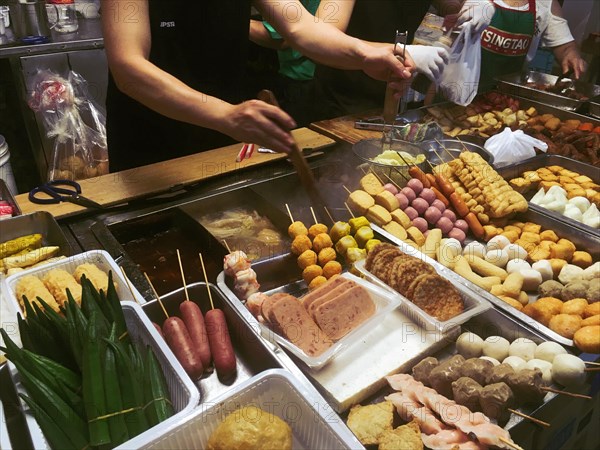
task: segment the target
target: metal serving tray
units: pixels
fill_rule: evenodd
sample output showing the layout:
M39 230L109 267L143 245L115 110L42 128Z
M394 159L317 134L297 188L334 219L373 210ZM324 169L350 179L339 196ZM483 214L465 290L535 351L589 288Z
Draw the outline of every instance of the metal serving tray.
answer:
M373 229L383 237L399 246L405 252L416 256L433 265L440 274L454 282L463 284L480 296L489 301L496 307L506 312L547 338L566 346L573 347L575 343L570 339L566 339L552 330L519 311L486 290L477 286L443 265L422 253L413 247L376 226L372 225ZM574 228L566 223L553 218L536 210L531 209L526 212L516 216L513 220L536 223L544 229L554 230L559 237L568 239L574 243L577 248L583 248L591 254L594 261L598 261L600 257L600 236L592 235L578 228Z
M589 105L589 114L596 118L600 119L600 95L597 96L590 100Z
M507 181L521 176L524 172L554 165L557 165L567 169L589 177L600 185L600 169L588 164L569 158L557 155L542 154L518 163L507 166L497 169L497 172ZM583 223L576 221L556 212L547 209L541 206L529 203L529 208L549 216L554 219L565 223L572 227L579 228L586 232L600 236L600 229L596 229L588 226ZM524 194L527 200L531 199L539 189L534 189Z
M558 77L553 75L532 71L527 74L527 79L523 81L521 73L510 74L496 77L498 84L498 89L502 92L507 94L526 98L541 102L562 109L572 111L577 110L589 100L577 100L561 95L539 90L525 85L524 83L533 82L543 84L553 85L557 82ZM595 85L574 80L573 85L576 91L581 93L590 98L600 94L600 86Z
M201 379L195 383L201 394L201 403L211 403L216 398L230 391L235 387L257 374L269 369L283 367L273 350L277 348L261 339L257 331L248 325L243 318L216 286L209 284L210 289L215 308L221 309L225 314L237 361L237 373L234 379L221 381L214 370L205 374ZM205 314L211 308L206 283L200 282L188 285L187 289L190 300L195 302ZM184 289L180 288L161 297L162 302L169 315L179 315L179 304L186 299ZM144 304L142 308L151 321L161 326L165 319L164 313L157 300L153 300Z

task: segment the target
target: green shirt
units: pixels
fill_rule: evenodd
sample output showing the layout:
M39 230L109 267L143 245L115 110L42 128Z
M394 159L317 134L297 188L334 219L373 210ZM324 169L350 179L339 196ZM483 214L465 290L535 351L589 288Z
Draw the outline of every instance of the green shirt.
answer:
M278 57L280 66L279 73L293 80L301 81L313 79L315 68L315 63L297 51L291 48L278 51ZM315 14L319 6L320 0L302 0L301 3L311 14ZM263 20L263 24L273 39L282 39L281 35L267 22ZM301 13L305 13L303 10Z

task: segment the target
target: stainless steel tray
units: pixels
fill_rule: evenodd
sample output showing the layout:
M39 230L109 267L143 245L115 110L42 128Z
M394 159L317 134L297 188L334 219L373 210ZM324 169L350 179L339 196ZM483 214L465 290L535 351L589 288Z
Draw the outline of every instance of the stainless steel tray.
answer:
M557 155L542 154L518 163L510 165L497 169L497 171L504 179L508 180L521 176L523 172L550 166L557 165L567 169L589 177L600 185L600 169L588 164L569 158ZM565 223L572 227L579 228L586 232L600 236L600 229L596 229L569 218L563 215L534 204L529 203L529 208L549 216L554 219ZM524 194L528 201L537 191L537 189Z
M594 117L600 119L600 95L590 100L589 105L589 114Z
M399 246L403 251L418 257L434 266L439 274L456 283L463 284L480 296L492 303L495 307L504 311L535 331L549 339L569 347L574 347L573 341L562 336L509 305L494 295L470 282L431 258L428 257L404 242L393 236L377 226L372 224L372 228L380 235ZM571 240L579 248L583 248L591 254L594 261L598 261L600 257L600 237L586 232L578 228L574 228L564 222L555 219L538 211L529 209L526 213L519 214L515 219L525 222L529 221L541 225L543 229L549 229L555 231L558 236Z
M502 92L507 94L526 98L541 102L562 109L572 111L577 110L589 100L580 100L574 99L561 95L536 89L525 85L526 82L554 85L559 78L556 76L538 72L530 71L526 80L522 80L520 73L509 74L496 77L498 84L498 89ZM600 94L600 86L582 82L574 81L573 85L577 91L585 95L590 98Z
M225 313L237 363L237 373L234 379L221 381L215 371L208 372L200 380L195 383L201 393L201 403L211 402L231 389L255 375L268 369L283 367L274 351L276 347L264 341L260 336L243 318L216 286L209 284L210 289L215 308L219 308ZM187 286L188 293L190 300L195 302L205 314L211 307L205 282L197 282ZM179 315L179 304L186 299L184 289L181 288L160 297L169 315ZM148 317L154 322L161 325L165 319L164 313L157 300L153 300L144 304L142 308Z

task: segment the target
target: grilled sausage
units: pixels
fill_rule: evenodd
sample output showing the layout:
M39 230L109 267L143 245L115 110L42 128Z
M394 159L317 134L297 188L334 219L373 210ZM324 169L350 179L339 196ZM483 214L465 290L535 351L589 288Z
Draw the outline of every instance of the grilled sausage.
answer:
M163 323L163 332L167 343L186 372L193 380L199 379L202 375L204 370L200 356L195 349L188 331L183 320L177 317L170 317Z
M440 191L447 197L450 197L451 194L455 192L455 190L451 183L448 182L443 175L439 174L435 174L435 178Z
M459 195L455 192L453 192L450 196L450 200L454 209L455 209L456 213L461 217L465 217L470 211L466 204L465 203Z
M211 362L211 353L203 315L198 305L192 301L186 300L180 304L179 309L183 320L190 335L193 344L201 359L203 367L208 368Z
M420 180L424 187L427 188L431 187L431 184L426 175L420 168L416 166L412 166L409 170L409 175L414 178Z
M431 188L435 194L437 199L438 199L447 207L451 204L441 191L433 186Z
M218 376L222 379L227 379L233 376L236 372L236 357L232 345L225 316L222 310L218 309L212 309L206 313L205 322L212 356Z
M463 218L468 224L471 231L476 238L482 239L485 234L483 227L474 213L470 212Z
M153 322L152 323L152 324L162 338L164 339L164 336L161 328L157 323Z
M430 184L430 188L431 187L439 188L438 183L437 185L435 176L429 173L427 173L426 176Z

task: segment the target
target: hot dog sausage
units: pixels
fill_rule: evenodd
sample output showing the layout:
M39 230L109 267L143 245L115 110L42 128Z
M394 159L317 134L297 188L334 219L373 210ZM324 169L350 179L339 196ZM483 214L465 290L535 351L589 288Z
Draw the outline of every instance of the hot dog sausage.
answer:
M435 174L435 178L438 186L440 190L446 197L450 197L451 194L455 191L453 186L445 179L443 175L439 174Z
M429 173L427 173L426 176L430 184L430 187L440 188L439 187L436 182L435 176Z
M225 316L222 310L218 309L212 309L206 313L205 322L212 356L217 373L220 378L226 379L234 375L236 371L236 357L232 345Z
M152 324L155 328L161 337L164 339L164 336L162 330L160 326L154 322L152 322Z
M435 194L437 199L438 199L444 203L445 207L447 207L451 204L450 203L448 200L438 189L433 186L431 186L431 188Z
M203 316L202 312L197 304L191 301L187 300L180 304L179 310L180 309L181 316L190 335L192 342L202 361L203 367L208 368L211 362L211 352Z
M468 224L471 231L476 238L481 239L484 237L485 233L483 227L474 213L470 212L463 218Z
M455 192L453 192L450 196L450 200L455 210L460 217L465 217L470 211L468 207L464 202L460 196Z
M196 352L188 331L183 320L177 317L170 317L163 323L163 332L167 343L186 372L193 380L197 380L202 376L204 369L199 354Z
M424 188L428 188L432 186L431 185L425 174L420 168L416 166L412 166L409 170L409 175L414 178L420 180L424 187Z

